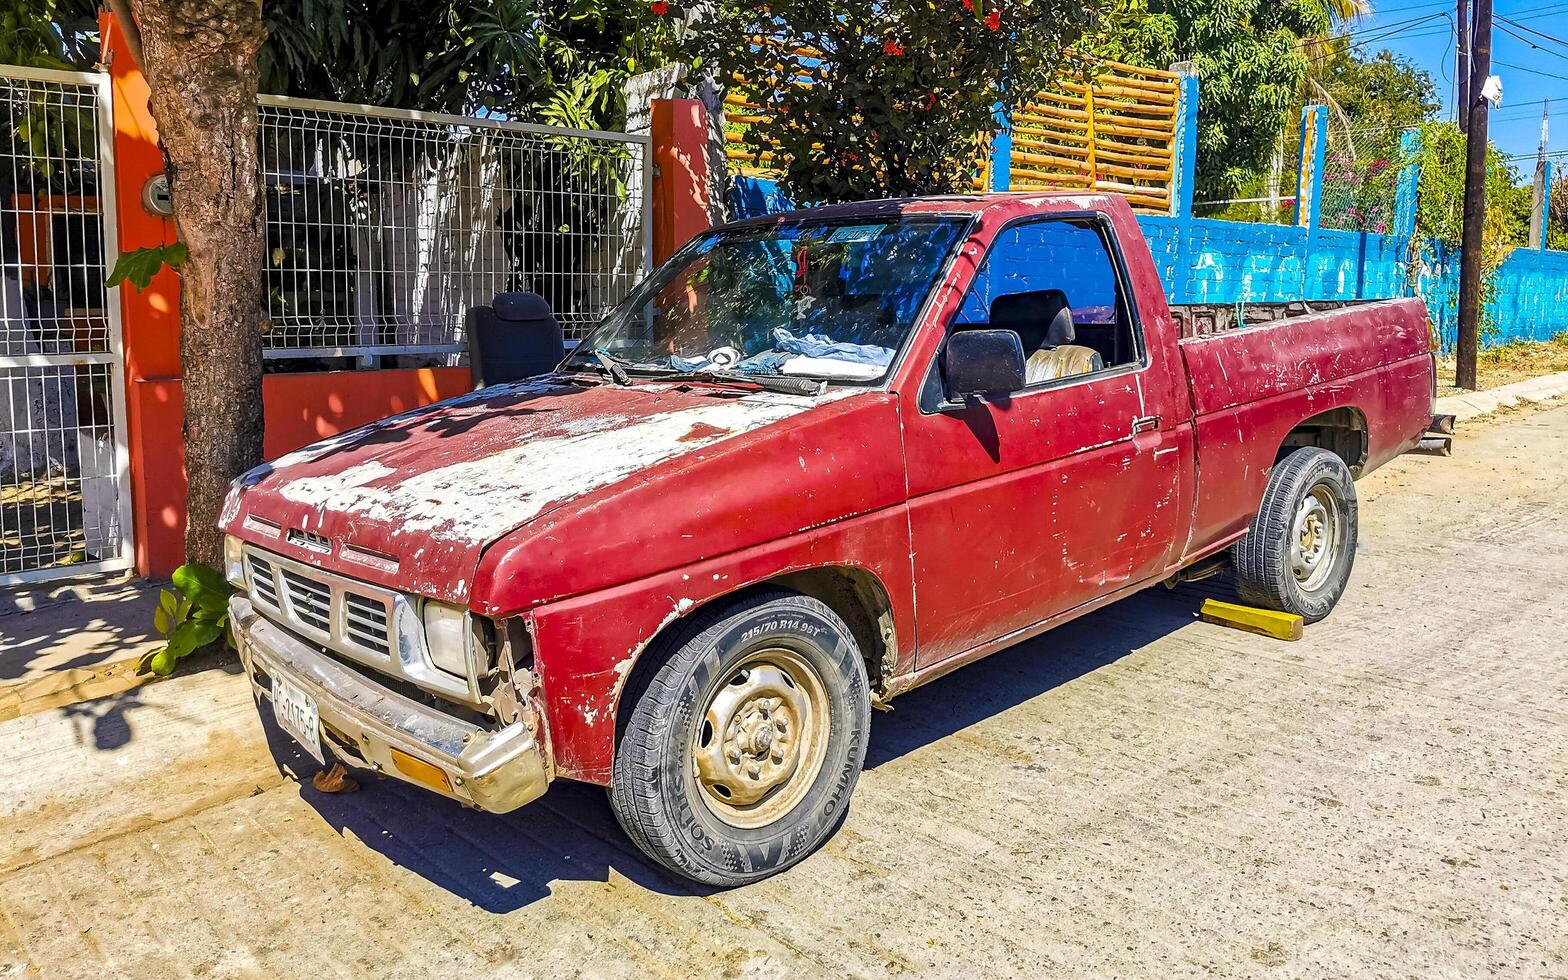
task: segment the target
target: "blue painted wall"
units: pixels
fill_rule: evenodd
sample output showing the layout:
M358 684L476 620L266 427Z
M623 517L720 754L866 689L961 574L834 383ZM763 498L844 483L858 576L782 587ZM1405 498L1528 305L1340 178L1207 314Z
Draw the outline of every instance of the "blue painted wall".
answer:
M1406 262L1410 249L1410 236L1225 221L1177 216L1145 216L1139 220L1172 303L1268 302L1301 299L1374 299L1410 295ZM1490 307L1492 327L1481 339L1485 347L1513 340L1544 340L1568 330L1568 252L1518 249L1503 263ZM1419 276L1417 290L1426 301L1445 350L1451 350L1455 342L1458 256L1431 249ZM787 210L792 206L771 181L736 177L729 202L736 218ZM1395 224L1413 226L1413 212L1407 206ZM1414 176L1408 190L1413 196Z

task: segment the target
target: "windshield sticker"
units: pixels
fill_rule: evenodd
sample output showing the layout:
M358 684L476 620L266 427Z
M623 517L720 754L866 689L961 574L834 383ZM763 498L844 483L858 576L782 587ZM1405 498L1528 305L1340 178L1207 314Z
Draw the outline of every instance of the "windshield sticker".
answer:
M886 223L870 225L848 225L835 228L829 236L828 241L834 243L850 243L870 241L880 236L886 229Z

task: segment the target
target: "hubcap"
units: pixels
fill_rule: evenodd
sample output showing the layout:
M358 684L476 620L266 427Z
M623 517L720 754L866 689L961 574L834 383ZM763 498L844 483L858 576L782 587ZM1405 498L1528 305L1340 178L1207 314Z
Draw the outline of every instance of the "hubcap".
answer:
M1338 524L1338 506L1328 487L1321 485L1312 488L1303 498L1293 520L1291 536L1291 571L1298 582L1305 590L1312 591L1321 586L1330 576L1337 558Z
M711 695L694 738L693 769L700 795L711 811L730 824L742 827L764 826L787 814L802 798L815 779L827 749L828 718L826 692L818 673L798 653L780 648L758 651L740 663Z

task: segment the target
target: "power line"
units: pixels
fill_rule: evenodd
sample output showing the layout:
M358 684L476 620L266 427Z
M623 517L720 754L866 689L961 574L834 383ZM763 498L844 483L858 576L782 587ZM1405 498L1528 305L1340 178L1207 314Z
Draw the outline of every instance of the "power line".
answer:
M1534 49L1555 57L1568 61L1568 53L1560 52L1544 47L1515 32L1505 25L1499 24L1498 29L1509 36L1521 41Z
M1346 39L1366 34L1378 33L1395 29L1402 29L1447 16L1445 11L1393 22L1375 25L1330 36L1330 40Z
M1450 14L1442 12L1359 31L1330 36L1327 40L1351 40L1353 46L1358 47L1383 41L1399 35L1410 28L1437 19L1450 20L1450 27L1438 33L1447 34L1452 32ZM1335 56L1337 52L1327 51L1308 59L1315 63L1323 61ZM1377 34L1373 37L1357 37L1358 34ZM1406 37L1417 37L1428 36L1423 33Z
M1514 12L1512 19L1517 20L1532 19L1547 16L1568 10L1568 4L1559 3L1557 4Z
M1523 25L1516 22L1510 18L1504 17L1500 17L1497 19L1518 29L1546 40L1563 46L1568 49L1568 41Z
M1401 6L1385 8L1380 8L1373 11L1374 16L1436 6L1449 6L1449 0L1429 0L1429 2L1419 3Z
M1563 77L1561 73L1557 73L1545 72L1513 64L1496 61L1494 65L1544 77L1559 80Z
M1493 121L1501 123L1537 120L1541 117L1542 113L1538 111L1511 114L1505 113L1500 113L1493 117ZM1568 113L1568 106L1546 113L1547 117L1556 118Z

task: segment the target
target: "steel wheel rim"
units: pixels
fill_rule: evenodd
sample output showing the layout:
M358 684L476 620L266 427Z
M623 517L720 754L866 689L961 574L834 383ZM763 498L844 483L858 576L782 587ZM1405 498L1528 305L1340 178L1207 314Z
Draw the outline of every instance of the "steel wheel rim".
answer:
M1338 561L1337 548L1340 533L1339 506L1329 487L1319 483L1303 496L1292 522L1290 542L1290 565L1293 576L1300 587L1307 591L1316 591L1330 578Z
M769 825L792 811L810 790L826 756L830 722L826 687L816 669L797 652L783 648L770 648L753 652L731 669L709 695L692 740L692 771L698 794L713 814L734 827L753 828Z

